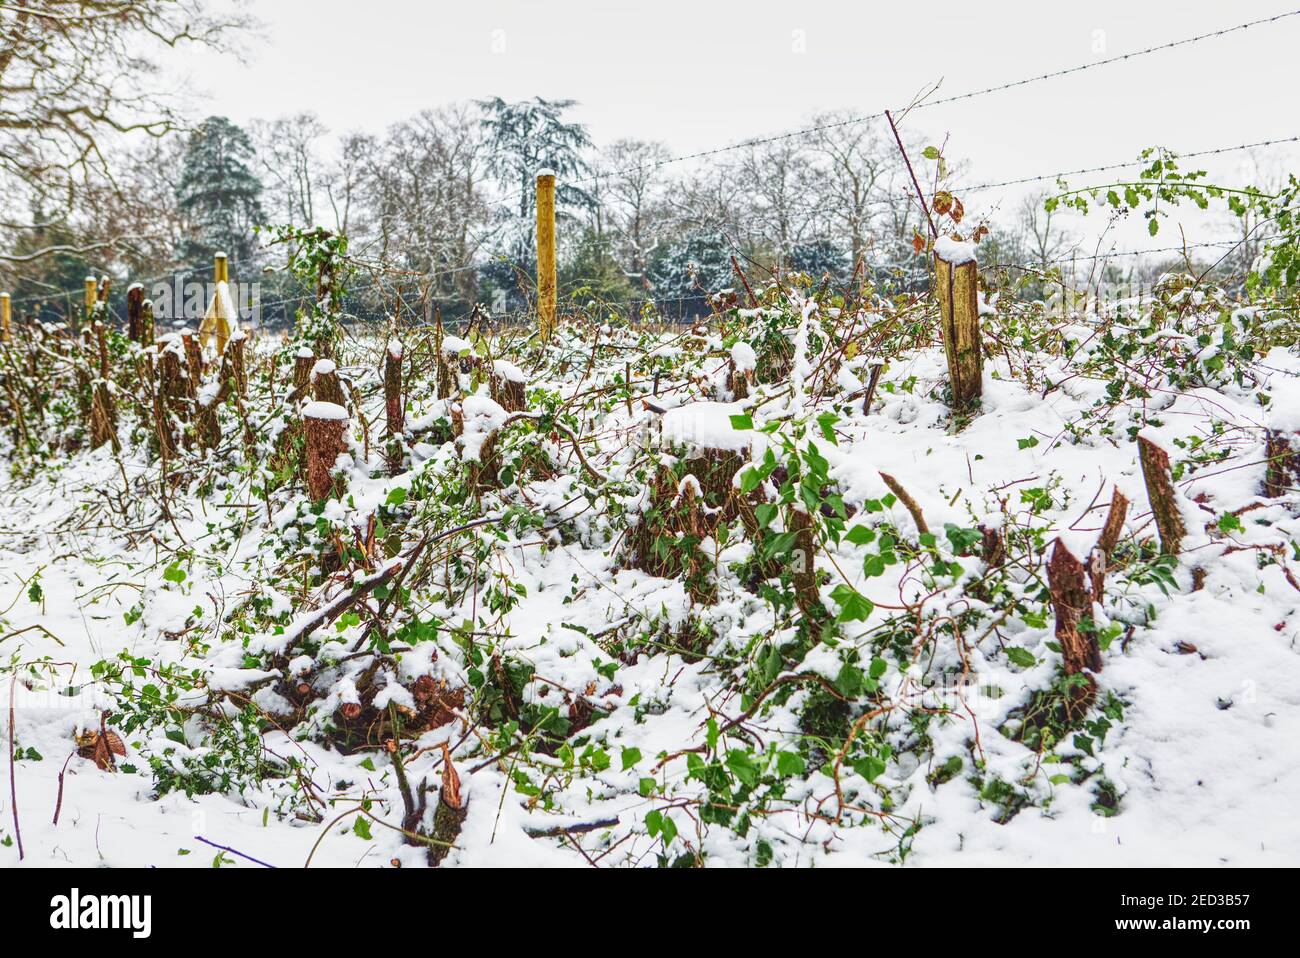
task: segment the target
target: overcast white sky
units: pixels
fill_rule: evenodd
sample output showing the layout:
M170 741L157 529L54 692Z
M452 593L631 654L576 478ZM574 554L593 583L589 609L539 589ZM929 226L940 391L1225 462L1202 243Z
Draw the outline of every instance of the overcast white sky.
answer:
M940 97L1127 52L1289 10L1288 0L1102 1L1092 3L798 0L667 0L414 2L405 0L260 0L251 7L265 25L265 42L249 46L247 63L208 54L189 59L186 70L208 97L202 109L240 121L313 110L335 131L378 130L423 108L468 98L545 96L580 100L576 113L600 145L625 136L662 140L680 154L803 126L812 112L842 107L865 113L905 104L920 88L942 77ZM970 160L973 181L998 180L1126 159L1148 144L1189 151L1300 134L1300 111L1294 106L1300 17L1125 62L913 114L909 128L936 141L948 134L950 154ZM1252 179L1241 153L1205 165L1224 183ZM1268 152L1294 170L1298 150L1288 147Z

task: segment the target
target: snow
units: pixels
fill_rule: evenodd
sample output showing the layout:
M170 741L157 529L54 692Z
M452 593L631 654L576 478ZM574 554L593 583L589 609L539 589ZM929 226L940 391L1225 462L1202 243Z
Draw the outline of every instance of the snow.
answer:
M1275 374L1270 385L1271 396L1267 419L1269 428L1281 432L1292 434L1300 433L1300 374Z
M733 344L730 353L732 361L737 371L748 372L755 370L757 365L757 358L752 346L742 340Z
M316 361L311 372L312 377L321 376L327 376L336 372L336 365L334 361L326 358L323 358Z
M483 443L504 424L509 414L485 393L481 392L467 397L462 404L463 426L463 433L460 439L462 450L462 458L466 461L479 461Z
M526 383L526 377L520 368L516 365L506 360L500 359L493 360L493 371L497 376L506 381L518 383Z
M350 418L346 409L338 404L322 401L312 401L304 405L301 412L303 419L312 419L336 421L342 421Z
M662 417L661 437L664 443L684 444L697 448L737 451L748 450L752 443L752 435L749 431L736 430L731 421L731 417L744 414L743 402L698 401L678 406L665 412Z
M472 349L472 345L467 341L461 338L451 335L444 335L442 342L442 350L444 355L453 356L458 356L468 354Z
M1263 425L1292 428L1298 359L1278 349L1264 358L1270 404L1262 409L1249 389L1191 389L1160 397L1160 426L1144 430L1186 468L1177 486L1194 542L1169 593L1115 573L1094 621L1125 628L1104 654L1099 689L1124 701L1124 715L1087 756L1069 736L1042 755L998 732L1018 708L1057 676L1052 623L996 618L1009 600L943 582L936 589L930 569L904 561L868 578L861 548L842 542L815 559L828 611L832 584L844 581L877 604L868 619L782 665L776 676L839 678L845 652L873 655L873 634L901 604L914 604L900 647L937 639L917 661L888 653L879 695L899 712L920 701L932 707L923 750L905 719L881 729L896 753L872 784L846 765L839 783L815 766L790 780L779 812L753 816L746 837L715 824L700 838L683 809L703 795L680 750L704 748L706 720L741 716L753 661L771 638L795 644L792 627L738 577L753 547L734 538L720 546L718 602L694 603L681 581L623 567L616 546L627 524L589 506L595 485L580 469L568 438L502 426L510 416L483 391L459 400L463 432L457 446L433 427L451 420L452 403L412 384L410 467L391 477L378 449L366 460L359 437L341 462L349 493L317 516L291 488L262 505L245 462L210 459L211 493L173 497L175 533L159 521L150 539L115 531L103 494L122 496L121 471L157 480L156 463L127 445L121 467L105 450L80 452L38 475L0 474L0 561L4 654L59 661L48 689L16 687L16 743L44 757L18 759L15 778L28 864L207 867L213 858L198 834L279 866L315 865L422 865L424 853L380 827L364 842L346 819L333 826L282 814L275 782L245 793L155 796L148 755L176 764L211 747L192 737L184 747L156 733L127 736L124 766L110 773L73 754L74 731L94 730L115 699L88 669L125 651L158 667L198 668L206 688L245 695L269 714L288 715L299 684L318 689L322 713L292 737L272 728L264 741L273 753L295 755L334 808L366 789L380 817L401 822L390 761L379 747L350 754L323 744L318 725L346 703L414 710L413 679L425 675L464 687L473 661L446 631L387 661L364 692L366 625L340 617L305 633L314 612L391 572L402 557L377 550L368 571L307 577L301 565L320 561L319 522L350 544L377 515L404 540L500 513L491 492L460 506L442 491L494 431L505 461L520 450L546 464L518 481L514 506L536 520L518 530L505 522L437 545L435 581L456 561L480 562L466 597L447 599L438 583L411 596L422 620L494 632L480 647L533 669L519 703L568 711L570 693L600 707L574 750L603 749L610 765L568 772L556 755L537 755L535 768L494 763L471 734L473 710L411 742L411 779L437 782L442 742L451 745L470 811L447 865L587 865L570 842L534 837L545 828L616 818L618 822L574 840L608 864L651 864L663 846L645 834L645 813L661 808L713 866L752 866L761 839L781 865L858 866L892 860L899 840L876 817L833 823L836 787L846 786L867 806L924 826L911 837L908 865L1293 865L1300 860L1299 766L1287 759L1300 732L1300 625L1288 543L1300 538L1294 502L1261 498ZM1105 385L1079 376L1053 388L1023 382L1001 356L989 359L981 412L956 429L941 399L947 364L938 348L892 355L869 415L835 400L858 388L869 366L860 357L831 374L805 353L816 314L792 313L805 351L799 370L805 408L764 400L790 384L759 384L746 402L707 401L706 377L663 377L660 418L619 400L585 413L571 403L583 454L619 481L627 503L646 493L630 467L645 444L636 431L657 421L664 444L760 454L777 439L730 424L736 414L786 429L796 416L837 408L834 444L810 421L808 431L856 525L916 543L912 518L879 478L888 472L917 500L943 558L967 587L985 573L979 555L955 555L944 526L1038 532L1085 553L1116 487L1133 501L1124 536L1150 537L1150 518L1126 407L1073 441L1064 432L1089 412ZM814 685L800 682L787 701L772 695L750 724L766 745L794 750ZM370 369L356 416L382 422L382 397L373 374L386 343L379 337L349 369ZM1229 460L1198 468L1188 464L1187 440L1212 435L1217 423L1234 439ZM975 776L1021 787L1033 800L1001 824ZM532 377L565 399L593 385L578 370ZM545 804L519 792L514 772L551 778ZM489 590L504 582L524 590L508 614L489 607ZM1117 815L1098 814L1095 789L1105 779L1121 797ZM1250 505L1230 539L1203 531L1223 515ZM1010 585L1035 608L1039 567ZM69 759L60 824L49 814L64 759ZM1043 358L1038 373L1055 383L1067 379L1069 364ZM962 760L962 772L936 786L932 774L949 758ZM302 414L342 420L343 408L310 402ZM630 339L616 339L609 370L622 372ZM675 489L703 497L702 483L686 474ZM647 454L652 467L673 461L661 445ZM667 346L656 354L686 364L690 354ZM0 843L0 866L16 863L16 848ZM1076 764L1086 781L1051 782ZM688 656L678 645L696 629L702 637ZM1011 646L1033 657L1032 666L1008 660ZM591 339L564 344L585 360ZM26 593L38 569L42 603ZM969 668L973 683L940 684ZM666 791L641 795L645 775ZM695 367L712 376L725 355ZM733 730L720 752L746 744ZM179 337L165 335L157 348L180 348ZM239 632L263 608L256 632ZM624 770L624 749L643 755Z
M971 243L959 241L947 236L942 236L934 241L934 251L939 258L954 266L977 261L977 253L975 245Z

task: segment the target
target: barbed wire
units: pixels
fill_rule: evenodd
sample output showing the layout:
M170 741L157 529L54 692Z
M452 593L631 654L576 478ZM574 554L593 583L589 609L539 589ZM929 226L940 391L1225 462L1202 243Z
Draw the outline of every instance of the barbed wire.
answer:
M1300 15L1300 8L1290 11L1201 34L1151 46L1139 50L982 88L935 100L924 101L908 107L908 111L932 108L1078 73L1246 30L1256 26L1262 26ZM886 111L882 109L875 112L768 136L747 139L734 144L680 155L651 163L593 173L589 176L572 181L572 186L594 183L601 179L658 169L668 165L714 156L729 152L840 128L883 118ZM504 195L502 202L516 198L526 193L526 189Z
M1063 177L1112 171L1143 165L1151 160L1134 159L1129 161L1113 163L1098 166L1068 170L964 187L954 187L954 191L969 193L1009 186L1050 180L1054 181ZM1174 151L1163 151L1167 155L1180 160L1191 159L1278 145L1300 142L1300 135L1260 141L1233 146L1182 153ZM910 195L900 192L899 196Z

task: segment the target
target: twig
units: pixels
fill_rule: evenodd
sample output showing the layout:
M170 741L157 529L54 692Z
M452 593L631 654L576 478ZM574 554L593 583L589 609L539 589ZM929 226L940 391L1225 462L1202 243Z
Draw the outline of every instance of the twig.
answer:
M920 507L915 500L895 478L888 474L881 472L880 475L885 484L890 490L909 511L920 534L927 534L929 530Z
M938 234L927 203L918 182L913 168L890 111L886 110L885 115L888 121L922 207L933 239L938 239Z
M16 789L15 741L16 735L14 696L18 673L16 668L14 674L11 679L8 716L9 720L9 768L11 783L11 807L16 841L20 862L24 857L24 849L21 834Z
M247 860L268 868L277 868L275 866L248 855L228 846L223 845L210 841L203 837L196 835L195 839L210 846L236 855Z

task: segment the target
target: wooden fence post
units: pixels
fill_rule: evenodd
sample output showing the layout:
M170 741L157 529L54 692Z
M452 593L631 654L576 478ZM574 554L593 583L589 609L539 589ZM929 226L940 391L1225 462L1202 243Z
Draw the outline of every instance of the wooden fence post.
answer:
M223 354L234 330L238 328L238 320L228 288L228 260L225 252L217 252L214 257L214 279L213 296L200 327L199 335L201 344L205 348L210 338L214 338L217 355Z
M982 363L977 289L978 285L978 268L973 249L942 237L936 244L934 253L936 290L940 308L942 338L948 365L954 409L965 411L977 406L982 396Z
M120 448L116 430L116 409L109 383L110 372L108 351L103 321L96 321L93 326L98 355L98 377L94 383L91 414L91 447L96 448L111 442L114 452L118 452Z
M90 323L94 317L95 307L98 300L98 283L94 277L87 276L84 281L84 293L85 323Z
M537 275L539 330L544 341L549 339L554 332L556 323L557 295L555 205L555 174L549 170L542 170L537 174L536 183L537 236Z

